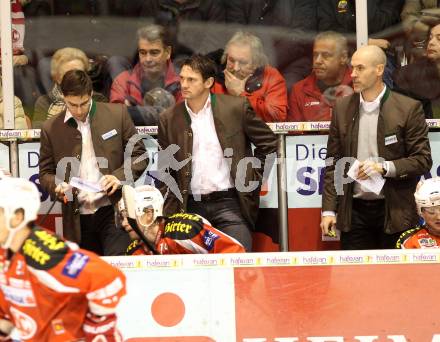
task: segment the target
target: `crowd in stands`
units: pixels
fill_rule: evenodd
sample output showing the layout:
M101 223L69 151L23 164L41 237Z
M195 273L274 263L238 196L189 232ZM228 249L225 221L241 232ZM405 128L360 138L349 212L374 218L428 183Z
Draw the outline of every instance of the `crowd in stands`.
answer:
M181 100L178 75L181 61L195 53L207 53L218 65L218 74L212 92L247 97L259 116L266 122L285 121L313 121L330 120L335 99L352 93L350 61L356 43L356 5L354 0L230 0L135 0L131 1L109 0L79 1L11 0L14 60L14 93L21 102L23 111L17 109L17 128L40 128L44 120L63 110L63 106L59 85L62 75L72 68L86 70L92 78L95 100L126 104L135 125L157 125L159 113ZM383 80L390 88L422 102L426 118L440 118L440 62L440 25L440 9L436 0L367 0L369 44L378 46L386 52L388 61ZM102 19L137 23L124 39L137 43L136 55L129 49L121 53L111 47L98 53L78 41L66 39L63 47L58 43L42 52L26 46L32 37L52 35L61 38L65 32L25 30L26 24L47 21L48 27L55 17L68 22L74 18L86 18L91 22ZM71 24L77 35L95 35L94 26ZM223 40L214 35L195 33L199 31L222 31ZM120 30L119 25L110 26L105 34L110 37ZM27 124L19 124L24 114Z
M335 227L341 230L342 249L391 248L402 232L416 225L419 220L412 197L418 177L429 172L432 162L426 118L440 118L440 1L418 0L367 0L368 45L356 49L356 0L79 0L75 1L39 0L11 0L15 115L15 129L41 128L40 183L54 197L63 202L66 190L54 180L55 162L66 156L82 161L104 156L114 162L103 177L99 179L99 164L88 170L85 162L80 170L85 179L104 184L111 192L96 197L78 193L78 209L63 203L64 224L78 241L92 234L96 216L113 230L116 197L120 197L122 153L135 131L134 126L157 126L160 146L177 145L182 149L176 156L178 164L191 159L191 164L170 177L181 188L183 197L170 205L170 197L165 202L165 215L189 211L203 216L242 245L248 251L252 250L251 234L256 218L259 190L254 191L252 199L237 187L234 176L226 167L222 147L234 149L233 170L240 157L257 156L264 167L264 158L276 150L276 138L264 122L307 121L331 121L326 157L359 159L357 178L367 180L373 170L387 179L383 190L374 195L355 184L348 186L345 197L338 197L332 174L335 167L326 163L321 226L324 235L330 235ZM117 250L108 251L108 241L102 241L102 246L84 246L101 254L121 254L127 242L126 235ZM219 198L227 200L228 213L226 223L217 218ZM425 219L438 214L438 201L418 213ZM263 183L262 170L246 173L245 179ZM392 220L384 219L384 213L400 211L404 206L412 216L395 215ZM4 119L2 90L0 86L0 127ZM367 217L374 221L379 231L372 235ZM135 179L141 175L147 165L137 165ZM170 183L163 182L162 193L172 191ZM124 132L121 143L114 146L118 132ZM169 161L169 156L160 156L158 162ZM137 152L141 156L144 147L139 144ZM229 232L232 221L238 228ZM220 166L211 173L212 165Z

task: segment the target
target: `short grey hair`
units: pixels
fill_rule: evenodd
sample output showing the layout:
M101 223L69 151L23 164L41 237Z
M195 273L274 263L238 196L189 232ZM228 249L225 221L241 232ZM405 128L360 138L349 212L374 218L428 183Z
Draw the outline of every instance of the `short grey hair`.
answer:
M84 67L84 71L88 71L90 67L89 60L85 53L81 50L77 48L70 47L66 47L58 50L53 54L51 61L51 75L53 80L58 75L59 69L63 64L76 60L81 61Z
M337 50L340 54L344 53L348 54L348 47L347 38L342 34L338 32L332 31L323 31L316 35L314 42L316 42L320 40L330 40L335 42L336 44Z
M140 28L137 31L137 36L138 42L141 38L150 42L157 41L157 40L161 41L164 46L165 47L172 46L169 32L166 28L160 25L151 24Z
M251 50L252 61L252 65L257 68L265 66L269 64L267 55L265 54L262 41L259 37L249 32L243 31L237 31L227 43L221 60L223 64L226 63L227 55L228 48L232 45L248 45Z

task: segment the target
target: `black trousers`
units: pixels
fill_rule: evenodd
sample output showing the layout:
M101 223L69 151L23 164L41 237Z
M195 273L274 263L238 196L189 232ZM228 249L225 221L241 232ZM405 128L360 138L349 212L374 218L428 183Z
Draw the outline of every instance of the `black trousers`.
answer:
M116 255L125 255L126 250L130 242L129 234L115 226L115 215L113 206L105 206L98 209L94 214L80 215L81 231L81 240L80 247L94 252L99 255L107 256Z
M200 198L189 196L187 207L187 212L199 214L210 222L213 227L234 238L240 242L249 253L252 249L252 237L250 229L240 210L240 206L237 195L234 191L230 191L219 196L205 197Z
M346 250L385 249L394 249L401 232L393 234L388 234L384 232L385 204L385 200L374 200L370 201L358 199L353 199L351 230L348 232L341 232L341 249Z

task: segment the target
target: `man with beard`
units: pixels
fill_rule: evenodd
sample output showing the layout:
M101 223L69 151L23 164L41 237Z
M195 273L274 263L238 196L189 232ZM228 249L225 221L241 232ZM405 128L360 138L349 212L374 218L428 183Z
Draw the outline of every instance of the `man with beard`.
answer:
M353 92L351 85L351 69L348 65L348 53L347 40L342 34L331 31L327 31L318 34L315 39L313 49L313 72L304 79L296 83L293 87L290 96L290 111L291 116L289 121L327 121L331 119L332 112L336 98L352 94Z
M240 31L235 33L226 45L222 58L222 63L226 65L224 71L216 77L216 81L212 89L212 93L225 94L247 97L256 114L265 122L281 122L286 120L287 114L287 94L286 83L279 71L268 64L268 59L264 52L262 43L259 37L247 32Z
M171 59L171 43L167 31L164 27L157 25L151 25L140 28L137 33L138 41L138 53L139 61L132 70L127 70L120 73L114 80L111 87L110 96L110 102L117 103L124 103L128 108L129 113L135 125L157 125L160 113L174 103L150 96L151 92L156 93L157 89L160 88L173 95L176 101L181 100L179 77L175 72ZM170 104L164 107L163 102Z

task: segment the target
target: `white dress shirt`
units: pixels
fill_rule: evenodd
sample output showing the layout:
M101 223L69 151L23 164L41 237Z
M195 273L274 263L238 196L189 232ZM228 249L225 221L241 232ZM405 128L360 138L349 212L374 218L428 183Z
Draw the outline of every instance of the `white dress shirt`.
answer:
M69 110L67 109L64 121L65 122L72 118L77 122L77 129L81 132L82 138L82 147L80 169L79 177L86 180L97 183L100 179L100 173L96 159L91 135L90 122L88 113L85 123L73 117ZM77 197L79 204L80 214L94 214L99 208L108 205L112 205L108 197L104 192L94 193L80 190ZM92 102L91 100L89 111L90 112Z
M192 194L206 194L221 190L225 190L234 186L230 174L230 169L224 156L215 128L210 97L209 95L203 108L197 113L193 113L185 100L185 105L191 119L191 126L193 133L192 164L192 176L190 185Z

